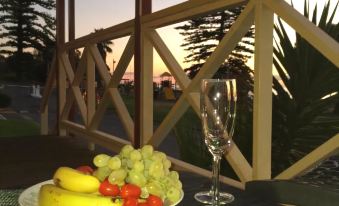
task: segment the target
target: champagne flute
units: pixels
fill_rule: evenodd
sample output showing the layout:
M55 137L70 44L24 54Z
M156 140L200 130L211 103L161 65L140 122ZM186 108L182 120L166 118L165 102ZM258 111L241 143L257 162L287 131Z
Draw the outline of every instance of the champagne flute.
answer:
M236 103L237 99L236 80L234 79L203 79L201 86L201 106L200 104L202 127L206 146L213 157L212 178L212 185L210 191L203 191L194 195L195 199L200 202L206 204L210 204L214 206L230 203L234 200L234 196L231 194L219 191L220 160L226 149L230 147L232 135L233 136L236 112Z

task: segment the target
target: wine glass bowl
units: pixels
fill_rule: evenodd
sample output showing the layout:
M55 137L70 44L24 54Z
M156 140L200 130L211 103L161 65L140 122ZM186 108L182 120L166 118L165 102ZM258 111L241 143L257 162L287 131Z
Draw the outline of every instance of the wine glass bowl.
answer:
M211 190L198 193L195 195L195 199L200 202L213 205L214 206L222 204L226 204L233 201L234 199L233 195L219 191L219 184L220 162L222 156L230 146L234 130L236 113L237 92L235 79L204 79L201 84L200 105L202 128L204 136L204 140L207 147L213 158L212 181L212 185Z

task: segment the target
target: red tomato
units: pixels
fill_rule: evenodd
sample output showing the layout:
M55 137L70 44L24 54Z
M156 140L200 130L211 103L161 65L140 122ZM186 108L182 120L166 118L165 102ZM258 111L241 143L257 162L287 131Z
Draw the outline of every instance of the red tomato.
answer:
M163 202L161 198L157 196L153 195L149 195L149 197L147 199L147 204L150 206L163 206Z
M142 203L138 203L138 206L150 206L146 203L148 202L144 202Z
M99 190L100 193L105 196L114 196L114 197L119 195L120 191L118 186L114 184L112 184L107 180L109 179L105 179L100 185Z
M148 202L140 202L139 201L138 206L150 206L146 203Z
M75 169L85 174L91 174L95 171L89 166L85 165L84 166L80 166Z
M130 197L140 198L139 197L141 193L141 190L137 185L131 184L124 184L126 185L122 186L120 194L123 199Z
M125 199L124 198L123 205L124 206L138 206L138 198L134 197L129 197Z

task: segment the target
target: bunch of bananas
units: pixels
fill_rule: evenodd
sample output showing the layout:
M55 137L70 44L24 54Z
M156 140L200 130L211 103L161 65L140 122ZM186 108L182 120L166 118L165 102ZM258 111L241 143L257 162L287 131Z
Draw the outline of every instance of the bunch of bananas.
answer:
M42 186L39 193L39 206L78 206L122 206L122 202L118 199L114 201L111 197L103 196L98 193L98 190L100 185L100 181L94 176L85 174L77 170L67 167L60 167L55 173L53 178L54 184L47 184Z

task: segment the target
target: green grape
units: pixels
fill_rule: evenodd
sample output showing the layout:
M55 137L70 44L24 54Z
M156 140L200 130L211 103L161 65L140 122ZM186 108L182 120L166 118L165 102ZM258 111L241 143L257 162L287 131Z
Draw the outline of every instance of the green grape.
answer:
M153 155L151 158L152 160L157 161L163 161L167 159L167 157L165 153L157 151L155 151L154 150Z
M124 181L125 177L126 179L127 173L124 169L121 168L113 171L112 171L108 178L109 182L113 184L114 183L118 182L119 181Z
M162 198L163 200L165 197L165 193L162 188L160 184L158 184L160 183L156 181L152 181L148 183L147 182L146 188L149 194L155 195Z
M133 161L129 159L127 159L126 164L127 164L127 168L130 169L132 169L134 164L134 161Z
M120 155L125 158L128 158L129 157L130 151L131 153L134 149L132 145L125 145L121 150Z
M103 154L99 154L95 156L93 160L93 162L96 167L102 167L107 166L108 162L111 157L109 155Z
M174 180L179 180L179 173L176 171L171 171L169 175L171 179L172 178Z
M109 166L112 170L116 170L120 168L122 163L121 162L120 158L117 156L113 156L115 157L111 157L108 162L108 168Z
M176 202L180 199L181 195L181 191L178 189L174 187L171 187L170 189L169 187L166 193L166 196L168 200L172 203Z
M169 168L164 168L164 175L167 176L171 173L170 172Z
M141 150L141 152L143 159L147 159L151 157L153 153L154 150L152 145L144 145Z
M140 172L144 171L144 163L141 161L135 161L133 165L133 170Z
M174 186L178 189L182 189L182 184L180 180L178 180L174 182Z
M122 160L121 158L121 167L126 169L129 167L127 165L128 159L123 158Z
M158 179L164 176L165 175L162 162L155 161L154 163L153 161L149 168L149 172L150 176L155 177L153 178Z
M129 159L133 161L138 161L142 159L142 157L140 151L136 150L132 150L134 151L130 152Z
M158 181L165 187L163 188L167 188L166 189L173 186L174 184L173 180L169 177L167 176L165 176L163 177Z
M149 197L149 193L146 187L147 186L141 188L141 192L140 197L144 199L147 199Z
M163 162L164 168L165 168L169 169L171 166L171 161L167 159L166 158Z
M126 184L124 180L119 180L121 181L117 181L116 184L120 187L121 187Z
M144 170L143 173L146 178L146 179L150 179L149 170Z
M98 169L93 172L93 176L94 176L102 182L103 181L109 176L112 171L108 166L106 166L102 167L96 168Z
M145 159L143 160L144 164L144 169L147 170L148 170L150 166L153 162L151 159Z
M144 175L142 175L144 174L134 170L131 170L130 172L129 170L128 177L128 182L132 184L134 184L140 187L142 187L146 185L147 181Z

